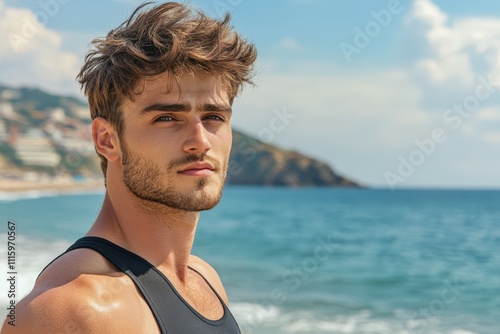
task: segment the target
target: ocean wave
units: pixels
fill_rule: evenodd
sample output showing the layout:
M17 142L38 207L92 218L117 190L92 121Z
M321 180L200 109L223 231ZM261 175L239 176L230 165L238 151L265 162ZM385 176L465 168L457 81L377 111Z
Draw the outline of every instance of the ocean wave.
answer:
M18 301L28 294L32 289L36 279L41 271L50 261L63 252L70 245L69 241L60 239L48 241L24 237L22 234L16 237L16 260L14 272L16 272L16 301ZM10 301L6 293L0 293L0 305L7 305ZM5 278L0 281L0 291L8 292L8 283ZM7 264L7 252L0 252L0 263ZM7 312L5 307L0 307L0 315L3 317ZM7 240L7 234L0 234L0 240Z
M272 322L281 317L280 311L277 307L272 305L268 306L257 304L242 302L243 303L235 303L231 304L231 312L237 316L240 322L245 323L249 325L258 324L268 322Z
M331 316L331 320L307 310L285 311L274 305L267 306L259 304L242 302L242 303L231 303L231 311L239 323L243 334L283 334L287 333L304 334L416 334L416 332L407 327L404 321L403 321L396 316L392 319L388 319L374 318L371 310L362 310L352 314ZM458 328L449 330L441 329L437 328L437 322L425 330L427 334L478 334L478 333Z

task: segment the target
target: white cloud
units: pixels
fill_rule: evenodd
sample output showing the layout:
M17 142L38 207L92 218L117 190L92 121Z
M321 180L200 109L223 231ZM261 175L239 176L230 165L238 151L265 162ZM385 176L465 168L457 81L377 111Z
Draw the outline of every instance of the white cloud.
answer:
M500 19L488 18L467 18L458 21L455 27L456 34L463 37L463 49L471 48L476 53L481 56L482 59L489 75L493 75L496 79L500 79Z
M405 21L407 28L418 32L427 44L429 54L424 58L417 61L418 69L424 73L423 77L429 78L431 84L446 86L449 89L457 86L466 87L471 87L479 75L490 75L496 72L500 74L500 20L489 17L467 17L453 20L430 0L413 1L412 9ZM477 68L484 68L483 73L478 73Z
M462 132L469 137L470 140L481 144L481 142L499 144L500 142L500 113L498 107L487 107L474 112L462 127Z
M42 11L35 13L29 9L19 8L11 8L0 2L0 30L2 34L0 41L0 70L3 74L1 79L4 84L41 86L51 91L77 94L78 89L74 79L79 69L79 58L74 54L63 50L61 36L57 32L47 28L38 21L36 17L50 19L55 15L60 15L59 11L50 15Z
M418 63L419 70L424 71L425 75L435 83L447 83L454 81L467 86L473 82L474 78L468 54L464 52L465 43L463 37L457 33L456 29L450 25L448 16L429 0L413 1L411 12L406 19L406 25L412 29L417 29L423 35L432 51L431 57L419 60Z

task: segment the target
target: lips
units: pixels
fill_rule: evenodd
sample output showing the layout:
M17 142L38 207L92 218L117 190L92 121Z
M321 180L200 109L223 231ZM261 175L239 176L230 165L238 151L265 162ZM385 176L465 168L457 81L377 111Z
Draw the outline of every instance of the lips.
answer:
M201 162L197 163L191 164L185 167L177 173L184 175L199 176L208 176L213 174L214 172L214 166L207 162Z

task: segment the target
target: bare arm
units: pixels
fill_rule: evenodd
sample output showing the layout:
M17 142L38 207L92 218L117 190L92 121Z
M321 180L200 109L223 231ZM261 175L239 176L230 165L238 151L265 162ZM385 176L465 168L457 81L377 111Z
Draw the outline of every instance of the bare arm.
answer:
M141 307L136 304L133 296L123 291L113 291L111 288L118 278L114 277L100 277L96 275L83 275L78 278L63 285L46 289L38 287L22 300L18 304L16 308L16 319L15 326L9 325L6 320L0 334L44 334L48 333L61 334L120 333L140 333L142 328L134 328L142 324L139 318Z
M147 304L143 299L131 279L125 274L119 271L95 251L88 249L77 249L63 255L54 262L40 275L33 290L22 300L16 306L16 324L12 326L5 322L1 330L0 334L91 334L160 333L156 321Z
M83 310L86 303L84 299L81 304L75 303L72 298L63 295L66 289L59 289L56 291L50 291L41 292L33 291L21 301L18 304L16 308L16 321L14 327L6 321L2 329L1 334L56 333L85 333L86 325L87 322Z

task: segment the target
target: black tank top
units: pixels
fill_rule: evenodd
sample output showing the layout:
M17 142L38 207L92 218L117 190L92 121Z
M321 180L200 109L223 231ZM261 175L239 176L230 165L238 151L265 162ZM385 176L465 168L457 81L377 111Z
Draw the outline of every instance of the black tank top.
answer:
M203 278L214 292L223 306L224 314L219 320L210 320L206 318L189 305L176 290L166 276L145 259L105 239L98 237L84 237L79 239L67 249L65 253L78 248L89 248L98 252L117 268L129 276L142 294L149 306L158 324L162 334L242 334L234 318L221 298L205 278L199 272L189 267Z

